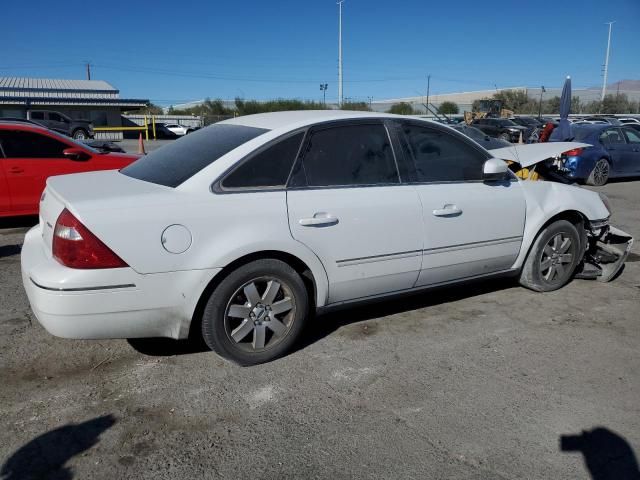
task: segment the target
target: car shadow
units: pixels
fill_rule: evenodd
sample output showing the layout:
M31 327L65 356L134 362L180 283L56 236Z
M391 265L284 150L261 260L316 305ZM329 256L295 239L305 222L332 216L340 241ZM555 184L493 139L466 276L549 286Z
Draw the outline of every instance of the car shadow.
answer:
M38 224L40 218L36 215L29 215L31 216L10 217L4 218L0 218L0 232L1 234L3 229L24 229L28 229Z
M456 288L444 287L429 290L395 297L391 299L380 299L364 305L346 307L342 309L325 313L311 318L305 332L289 353L299 351L328 336L340 328L350 324L372 320L377 318L428 307L472 297L513 287L515 284L513 278L497 278L479 282L459 284ZM211 351L199 334L199 323L192 328L190 339L180 340L175 340L167 338L139 338L126 340L130 346L139 353L149 356L164 356L185 355Z
M5 246L0 246L0 258L9 257L15 255L20 254L21 250L21 245L3 245Z
M348 325L406 312L412 311L461 300L514 287L516 284L513 278L496 278L478 282L458 284L455 288L447 287L440 287L410 294L406 294L389 299L378 299L366 304L356 305L322 314L312 320L300 341L294 346L293 351L297 351L305 348L332 334L339 329Z
M640 472L637 459L629 443L620 435L604 427L597 427L592 430L573 435L560 435L560 451L569 453L576 452L583 454L585 465L592 480L640 480Z
M37 437L18 449L3 465L0 471L0 477L4 480L27 480L45 478L49 480L69 480L73 478L73 472L71 468L65 465L68 460L97 444L101 434L116 423L116 419L111 415L104 415L79 424L69 424L46 433Z

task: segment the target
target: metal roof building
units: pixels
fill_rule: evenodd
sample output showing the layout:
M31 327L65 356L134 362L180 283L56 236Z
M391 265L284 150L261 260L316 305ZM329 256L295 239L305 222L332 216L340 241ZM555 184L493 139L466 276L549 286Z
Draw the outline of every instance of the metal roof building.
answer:
M122 127L121 115L123 111L137 110L150 104L148 99L138 99L120 98L120 91L104 80L82 80L10 77L0 77L0 117L25 117L27 110L53 110L61 112L75 119L84 119L91 120L95 127ZM121 133L110 134L109 138L121 138Z

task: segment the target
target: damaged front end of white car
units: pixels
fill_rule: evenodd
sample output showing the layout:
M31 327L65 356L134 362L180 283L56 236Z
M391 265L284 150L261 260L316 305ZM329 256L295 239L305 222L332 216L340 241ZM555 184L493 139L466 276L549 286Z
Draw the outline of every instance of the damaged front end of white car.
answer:
M609 213L609 217L601 220L591 221L585 226L583 236L584 254L583 259L576 271L575 278L588 279L593 279L603 282L608 282L615 278L621 270L633 244L633 239L631 235L609 224L609 219L612 211L610 202L606 195L599 193L600 198ZM524 181L555 181L566 184L571 183L564 178L542 168L537 171L537 167L553 158L557 158L563 153L572 149L587 147L591 145L575 142L553 142L524 145L515 145L490 151L493 156L509 162L511 170Z

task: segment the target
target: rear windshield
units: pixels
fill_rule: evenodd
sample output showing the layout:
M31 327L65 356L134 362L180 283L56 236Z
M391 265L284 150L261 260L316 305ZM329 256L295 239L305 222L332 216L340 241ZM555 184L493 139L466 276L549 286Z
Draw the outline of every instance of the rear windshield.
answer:
M220 124L215 124L189 134L148 154L120 171L130 177L149 182L170 187L176 187L227 153L254 138L269 130L238 125Z

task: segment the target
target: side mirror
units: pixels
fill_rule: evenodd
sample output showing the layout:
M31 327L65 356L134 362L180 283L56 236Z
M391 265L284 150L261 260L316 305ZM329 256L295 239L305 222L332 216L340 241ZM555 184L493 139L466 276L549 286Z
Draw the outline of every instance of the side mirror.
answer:
M492 158L483 163L483 181L500 181L505 179L508 175L509 169L507 163L504 161L496 158Z
M78 161L85 161L89 159L90 155L83 150L79 148L68 148L63 151L63 155L67 158L71 160Z

